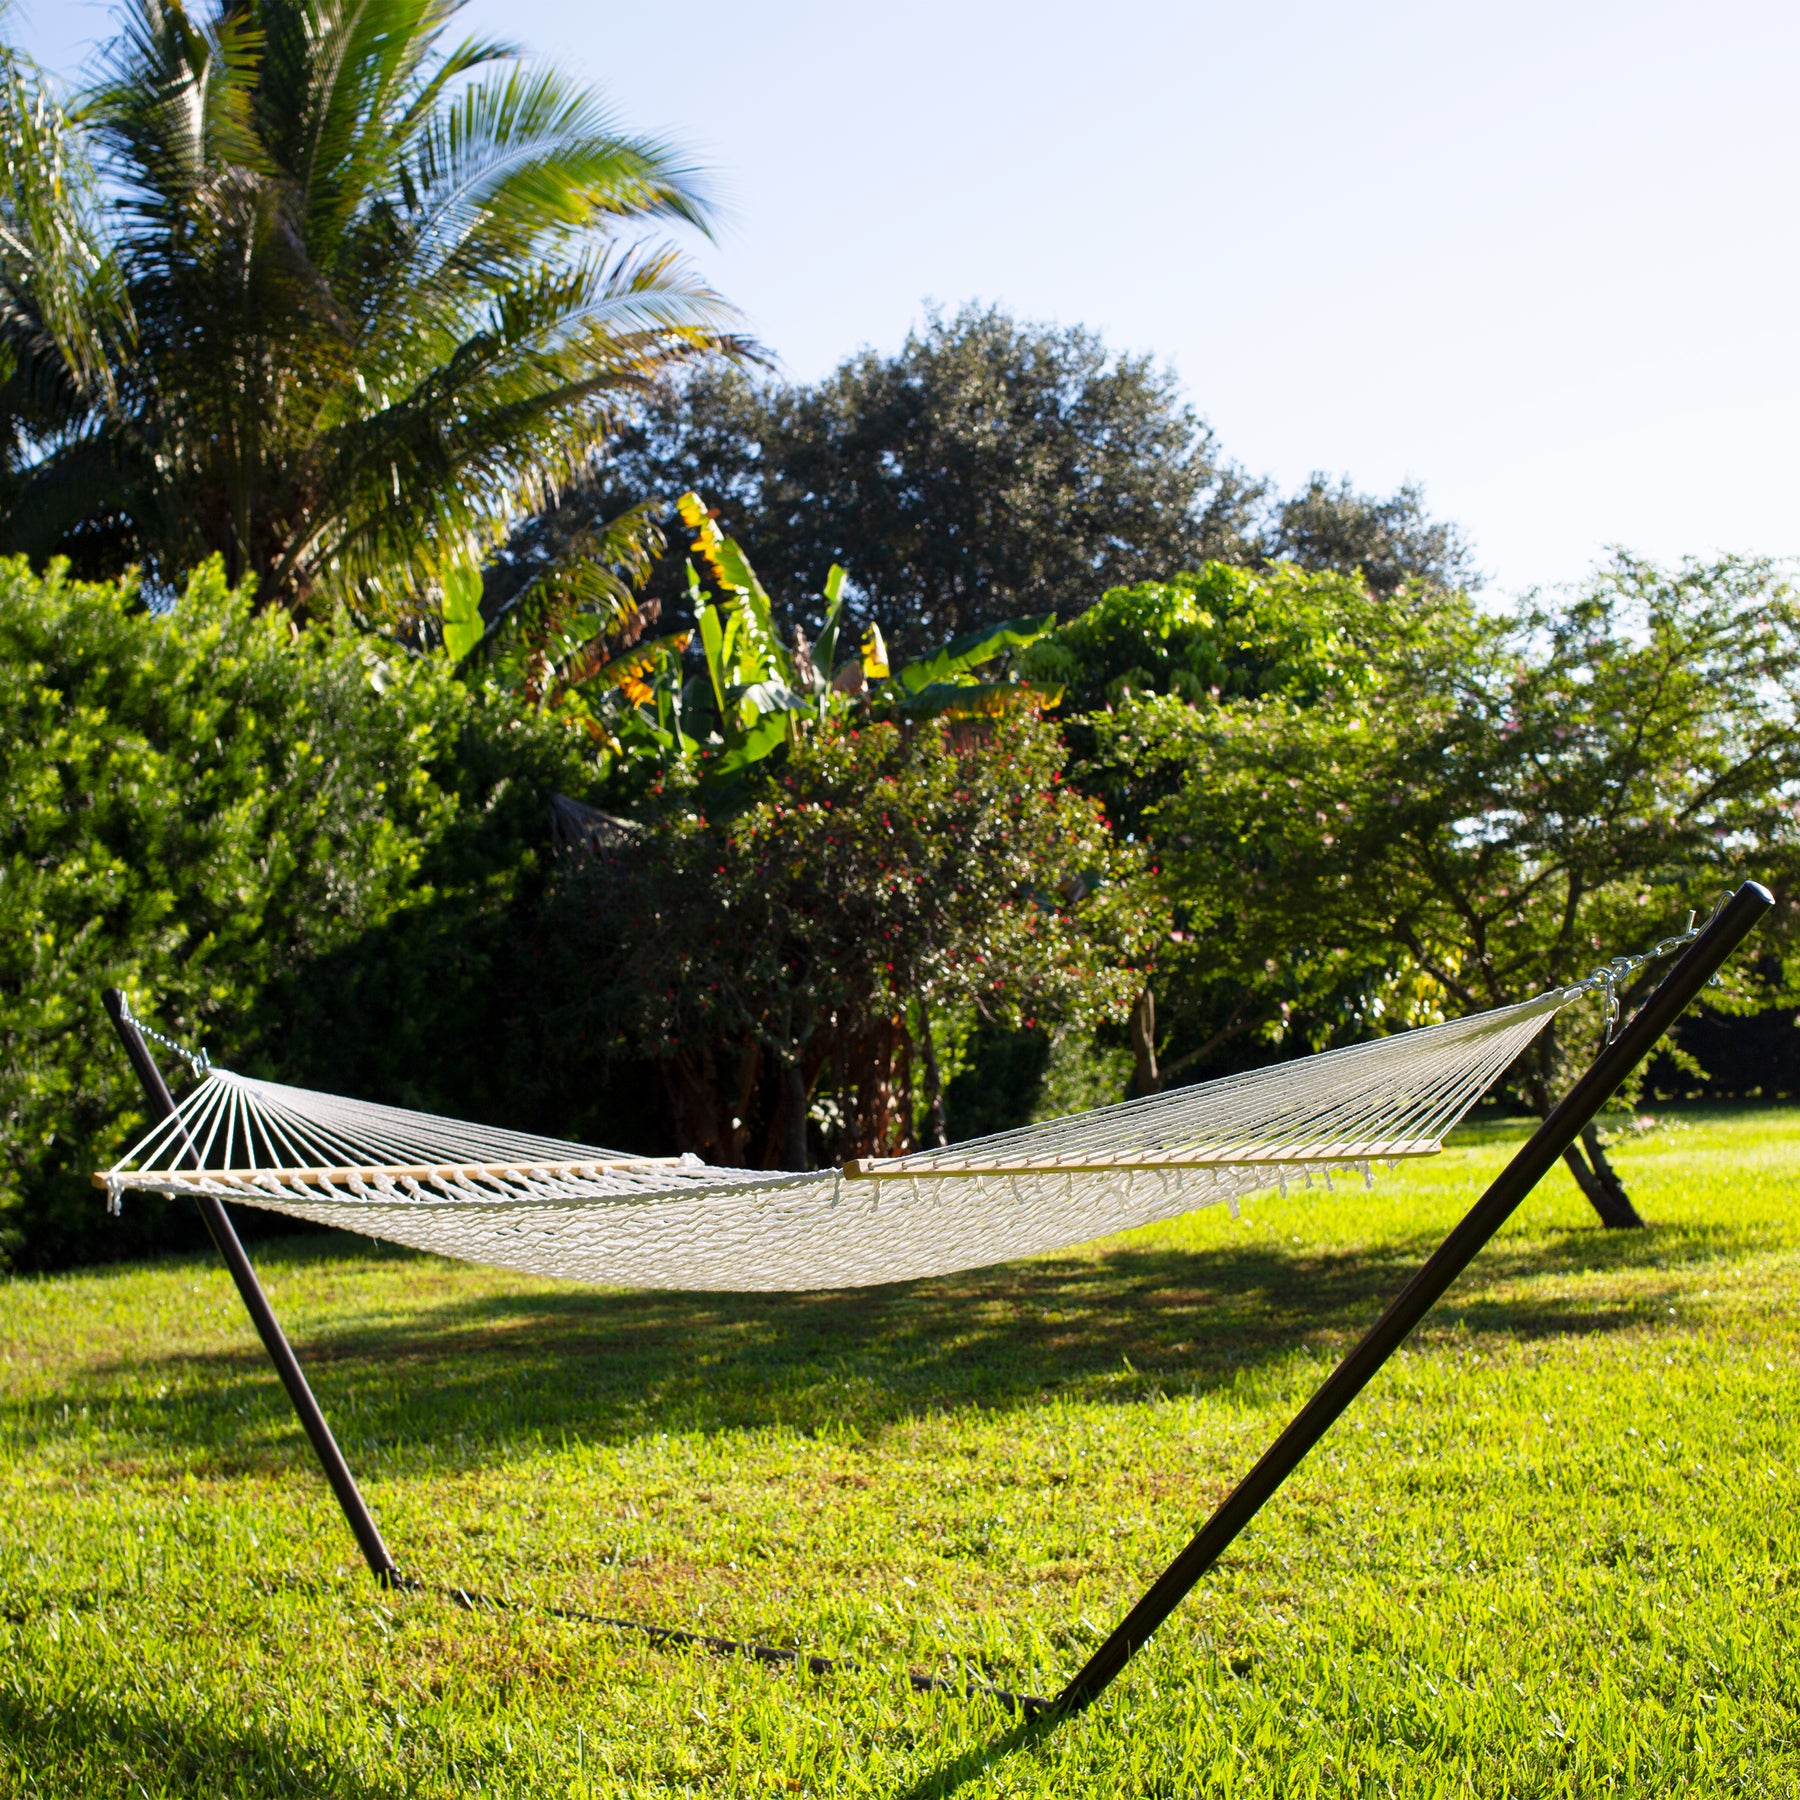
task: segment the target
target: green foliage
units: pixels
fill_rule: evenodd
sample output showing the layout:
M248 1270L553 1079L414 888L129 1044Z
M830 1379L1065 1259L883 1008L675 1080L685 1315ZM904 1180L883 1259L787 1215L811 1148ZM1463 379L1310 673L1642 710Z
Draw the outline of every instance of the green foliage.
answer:
M1257 571L1213 562L1197 570L1110 591L1026 652L1026 671L1063 684L1069 713L1078 716L1107 712L1134 697L1165 695L1194 705L1278 693L1305 705L1353 676L1362 656L1360 643L1404 628L1403 613L1435 621L1462 603L1428 589L1413 593L1406 608L1397 608L1350 574L1308 571L1282 561Z
M0 786L10 800L0 824L0 1222L16 1255L38 1265L139 1247L154 1226L141 1212L105 1222L88 1174L111 1159L141 1116L139 1099L98 1004L103 986L121 985L146 1015L224 1060L294 1079L346 1061L344 993L314 987L316 971L413 915L435 919L440 935L384 981L386 1011L362 1023L365 1090L394 1092L394 1061L367 1066L374 1040L405 1060L394 1012L434 983L441 997L415 1021L442 1023L474 986L455 963L478 945L478 927L530 889L545 835L542 808L551 784L579 780L567 734L518 719L453 680L443 659L379 654L356 636L294 627L227 589L217 563L204 568L169 612L146 612L131 585L84 586L57 569L39 580L18 560L0 564ZM459 1056L479 1042L469 1020L451 1039Z
M745 772L728 810L713 811L694 769L677 763L651 792L654 824L567 889L563 939L578 946L589 981L551 1016L559 1036L610 1040L621 1055L651 1058L664 1073L680 1144L724 1163L801 1167L810 1158L892 1153L912 1137L916 1082L942 1117L936 1040L959 1017L1085 1023L1123 1015L1143 979L1144 903L1127 884L1138 859L1112 840L1097 806L1063 784L1061 740L1052 725L1024 710L999 730L968 731L951 722L860 721L832 713Z
M951 1143L1017 1128L1033 1121L1048 1080L1053 1034L1045 1027L1010 1029L1003 1024L983 1022L967 1037L958 1067L945 1086L946 1139Z
M905 656L999 620L1048 611L1070 617L1104 587L1243 552L1258 492L1219 458L1211 433L1182 399L1173 377L1146 358L1111 355L1091 331L1021 324L997 310L969 306L951 318L934 316L891 357L863 351L815 386L760 384L730 370L712 370L657 395L622 438L592 486L572 492L516 539L511 554L528 560L549 553L573 521L606 516L645 496L705 492L787 603L815 593L833 562L853 571L855 617L880 617ZM816 612L794 611L781 621L815 626Z
M716 789L831 718L992 720L1059 701L1058 685L1020 678L1015 659L1052 629L1054 615L987 626L893 670L878 625L869 622L860 645L845 641L846 571L834 564L823 581L824 617L816 644L796 625L791 649L781 638L775 605L738 543L722 533L699 495L689 492L678 501L678 518L692 539L685 571L694 630L640 643L642 633L661 616L661 602L638 594L662 542L645 503L593 533L571 538L561 561L537 575L494 621L478 660L505 685L584 729L601 751L601 766L621 797L639 793L645 782L681 766ZM592 596L589 612L574 612L575 595ZM704 587L697 561L717 585Z
M1800 606L1767 564L1731 561L1666 570L1621 558L1562 606L1530 605L1513 619L1487 617L1457 597L1416 592L1406 606L1381 607L1350 584L1290 588L1283 604L1256 614L1265 660L1248 691L1191 704L1169 692L1130 698L1096 723L1099 779L1133 787L1184 931L1169 961L1187 983L1189 1057L1251 1034L1316 1041L1521 999L1658 937L1748 874L1786 889L1797 843L1793 798L1800 775ZM1769 955L1735 974L1717 1003L1743 1007L1790 993L1786 923L1771 935ZM1525 1088L1540 1106L1556 1084L1560 1039L1548 1032Z
M907 1670L1043 1693L1070 1675L1515 1148L1521 1131L1486 1130L1354 1190L1273 1196L1002 1269L833 1296L601 1292L337 1240L289 1240L258 1262L388 1541L420 1589L375 1591L230 1284L212 1255L5 1285L0 1309L0 1792L128 1800L248 1794L291 1800L648 1800L679 1795L1181 1800L1438 1800L1738 1800L1800 1788L1800 1687L1795 1684L1800 1442L1800 1114L1699 1115L1620 1149L1621 1165L1661 1222L1655 1233L1602 1234L1557 1170L1094 1710L1033 1745L1005 1747L1017 1716L990 1698L909 1691ZM857 1669L818 1678L552 1615L558 1606L851 1658ZM453 1588L509 1598L507 1610L460 1609Z
M256 577L262 599L302 611L349 603L360 619L466 646L474 639L471 590L482 555L512 518L582 467L611 429L620 399L672 364L707 350L742 348L722 332L725 310L676 252L641 235L662 222L706 222L692 173L666 145L624 134L597 95L490 42L446 38L453 9L405 0L256 0L195 10L162 0L124 0L104 83L50 134L70 171L97 154L116 199L104 214L66 203L61 238L85 256L50 257L42 229L12 254L27 307L0 316L0 341L25 345L67 392L58 418L0 490L0 547L41 556L63 551L109 573L140 560L163 591L210 553L223 556L231 580ZM0 209L24 217L27 186L15 173ZM92 288L56 330L52 297Z
M130 315L118 266L105 247L92 171L78 152L67 113L28 60L0 45L0 480L15 479L45 440L67 430L91 407L115 401L114 368L130 342Z
M1016 622L1007 621L969 633L904 667L897 676L901 689L909 695L919 694L930 686L947 681L1005 652L1030 645L1054 624L1054 615L1045 615L1038 619Z

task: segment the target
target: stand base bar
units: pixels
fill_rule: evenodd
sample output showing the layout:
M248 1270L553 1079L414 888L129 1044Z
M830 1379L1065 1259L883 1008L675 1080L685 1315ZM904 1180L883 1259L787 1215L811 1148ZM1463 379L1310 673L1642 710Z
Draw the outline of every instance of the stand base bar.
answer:
M1629 1073L1646 1058L1687 1006L1774 903L1769 891L1756 882L1746 882L1681 957L1620 1034L1607 1046L1486 1191L1184 1549L1044 1712L1060 1718L1080 1711L1098 1697L1274 1493L1607 1102Z
M224 1208L216 1196L198 1192L192 1197L231 1275L375 1580L387 1587L397 1584L398 1570ZM153 1119L174 1115L177 1109L156 1063L116 989L106 989L102 1000L147 1098ZM187 1153L196 1170L202 1161L183 1131Z

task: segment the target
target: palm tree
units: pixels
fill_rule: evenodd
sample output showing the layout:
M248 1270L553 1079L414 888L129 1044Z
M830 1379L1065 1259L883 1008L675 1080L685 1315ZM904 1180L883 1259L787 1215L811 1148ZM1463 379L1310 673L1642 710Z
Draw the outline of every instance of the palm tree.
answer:
M129 310L117 265L100 236L94 183L68 119L28 60L0 45L0 496L14 494L48 451L78 441L91 421L116 404L115 370L129 340Z
M666 144L625 135L598 96L494 43L446 40L459 0L224 0L201 18L177 0L130 0L102 82L74 113L116 198L90 286L122 302L53 354L60 404L19 429L37 453L15 456L0 524L0 547L41 555L103 542L139 559L164 584L213 552L268 599L301 611L345 604L362 620L415 631L474 604L480 559L508 522L586 465L606 440L621 402L675 362L749 347L729 332L730 312L672 247L643 237L654 221L708 224L694 174ZM94 245L93 207L65 209Z

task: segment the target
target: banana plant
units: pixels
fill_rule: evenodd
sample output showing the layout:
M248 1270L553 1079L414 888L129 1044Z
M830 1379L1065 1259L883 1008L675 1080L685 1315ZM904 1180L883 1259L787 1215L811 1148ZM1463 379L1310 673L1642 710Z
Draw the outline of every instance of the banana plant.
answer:
M760 761L788 739L791 721L812 708L811 684L798 679L797 659L781 641L769 597L738 544L722 534L699 496L689 491L677 502L677 512L692 535L692 553L687 565L688 587L717 719L720 754L709 764L709 774L727 776ZM718 586L717 598L704 588L693 558L699 557Z
M815 645L797 631L792 649L779 638L771 602L739 544L720 532L701 498L690 491L677 506L692 539L688 586L706 673L707 698L719 723L706 773L723 779L767 757L796 733L852 706L867 707L876 718L917 721L935 718L994 720L1022 706L1053 707L1061 698L1061 688L1019 678L1008 665L996 675L987 666L1035 642L1055 626L1054 613L982 627L895 671L878 623L868 621L859 640L848 630L845 569L834 563L824 583L825 620ZM713 578L718 596L704 588L695 557Z
M996 718L1025 705L1055 706L1061 700L1061 686L1008 676L993 680L974 673L985 663L1032 644L1056 626L1054 612L1024 619L999 622L962 635L935 651L902 667L894 678L894 691L886 697L886 707L895 716L909 719L940 718Z
M1054 614L990 624L895 670L879 625L868 620L858 638L847 615L846 570L833 564L823 586L825 616L816 644L797 629L791 646L780 637L771 600L739 544L721 532L699 495L689 492L677 502L677 513L691 540L685 573L695 630L645 640L657 604L635 598L662 543L648 502L608 525L510 605L517 619L496 618L469 661L487 660L530 698L580 725L613 764L695 762L704 779L721 780L742 773L806 730L857 707L877 719L917 722L938 718L993 721L1021 707L1057 705L1061 688L1017 677L1009 658L1053 629ZM690 651L697 647L699 666L690 672Z

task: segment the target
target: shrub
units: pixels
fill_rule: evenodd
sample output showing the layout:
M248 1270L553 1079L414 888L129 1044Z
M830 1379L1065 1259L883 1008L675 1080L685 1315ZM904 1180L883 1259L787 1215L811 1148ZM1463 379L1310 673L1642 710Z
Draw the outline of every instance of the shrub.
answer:
M548 788L581 780L576 747L566 732L528 719L454 681L444 659L412 657L350 634L294 626L228 589L217 565L200 570L172 610L146 610L132 581L94 586L0 561L0 783L10 800L0 828L0 1225L11 1260L28 1268L132 1251L188 1227L148 1204L108 1222L89 1180L143 1122L139 1097L98 1003L102 987L117 984L156 1022L243 1069L316 1077L342 1058L348 1025L338 1002L375 958L385 998L354 1042L362 1092L432 1099L444 1083L406 1073L409 1016L428 992L436 1069L482 1060L481 1022L461 1006L541 867ZM333 991L320 992L319 971L333 970ZM405 930L415 913L431 930Z
M655 1062L666 1086L680 1144L721 1162L793 1168L808 1158L891 1154L944 1130L943 1093L953 1049L981 1019L1010 1025L1123 1019L1141 986L1148 912L1131 882L1137 852L1114 841L1098 805L1063 784L1061 734L1033 709L996 721L894 722L829 715L753 771L728 814L720 794L702 806L694 781L677 766L663 780L655 823L622 851L597 859L588 880L570 885L564 934L594 974L563 1015L564 1035Z

